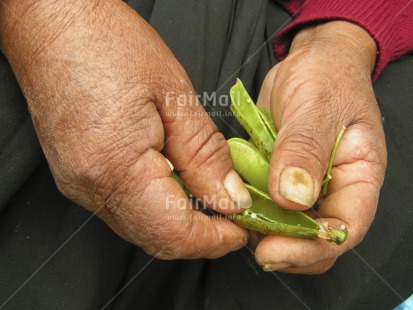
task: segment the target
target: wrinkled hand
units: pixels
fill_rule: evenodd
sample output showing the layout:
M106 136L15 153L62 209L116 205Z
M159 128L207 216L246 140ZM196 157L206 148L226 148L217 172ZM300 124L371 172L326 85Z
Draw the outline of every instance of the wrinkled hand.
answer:
M11 64L29 104L36 130L59 189L66 196L97 214L120 236L140 246L150 254L166 259L179 258L218 257L243 246L247 240L247 231L224 219L210 218L192 209L185 193L170 176L171 170L161 150L180 173L180 177L197 197L206 198L210 207L222 213L238 213L251 204L250 197L241 180L233 170L228 145L197 100L186 73L153 29L122 1L5 1L0 6L0 46Z
M279 132L271 163L269 186L272 199L285 208L295 210L307 210L316 203L330 156L336 137L343 126L347 128L336 155L326 198L319 201L316 212L321 222L327 222L334 226L346 225L349 231L349 239L342 245L338 246L322 240L309 240L272 236L265 237L256 247L256 260L266 271L281 270L285 272L311 274L324 272L333 265L338 256L358 244L363 238L373 220L384 175L386 164L386 149L380 114L372 88L370 76L376 60L376 47L374 42L364 30L355 25L340 21L335 21L300 31L295 37L288 57L272 69L266 78L258 100L258 105L266 107L270 104L274 121Z

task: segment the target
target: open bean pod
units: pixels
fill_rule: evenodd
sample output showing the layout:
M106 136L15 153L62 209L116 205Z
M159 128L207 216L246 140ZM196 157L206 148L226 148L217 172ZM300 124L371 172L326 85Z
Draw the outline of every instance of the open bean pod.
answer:
M230 96L232 101L231 110L236 118L250 136L256 146L267 160L271 160L272 151L276 136L276 131L271 116L271 112L268 110L264 110L258 109L252 100L239 79L238 78L236 84L230 89Z
M252 101L239 79L236 83L230 90L232 104L231 108L236 118L249 134L255 146L241 138L233 138L228 141L230 148L235 170L244 180L252 198L252 207L242 213L231 217L234 222L243 227L266 234L282 235L291 237L308 238L322 238L340 245L348 238L348 232L345 226L333 229L326 223L319 223L302 212L285 210L273 202L269 195L268 184L269 162L276 137L276 131L272 122L271 113L267 110L260 110ZM323 192L325 192L328 184L334 155L345 128L343 128L338 137L335 144L324 184Z
M348 232L345 226L333 229L326 223L321 224L302 212L283 209L272 201L269 195L268 180L272 151L276 137L276 131L272 120L270 111L259 109L252 101L240 80L235 84L231 89L230 94L233 102L231 109L239 122L246 129L255 145L245 140L238 138L233 138L228 141L235 170L243 179L252 199L252 207L239 214L227 217L237 224L248 229L269 235L280 235L301 238L321 238L341 245L348 237ZM331 178L330 174L334 157L337 147L345 129L343 128L336 140L326 175L326 179L323 183L323 193L326 193L328 183ZM189 197L194 197L177 175L173 171L172 176L181 186Z

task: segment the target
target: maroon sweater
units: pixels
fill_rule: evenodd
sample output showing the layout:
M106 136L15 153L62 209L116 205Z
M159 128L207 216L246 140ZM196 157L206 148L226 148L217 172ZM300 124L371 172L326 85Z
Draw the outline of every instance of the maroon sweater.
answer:
M347 20L359 25L368 31L375 40L378 47L378 55L374 72L372 77L374 81L380 73L389 62L413 49L413 0L289 0L278 2L293 15L293 21L280 31L276 37L275 52L279 59L285 58L288 53L291 41L297 30L310 22L326 20Z

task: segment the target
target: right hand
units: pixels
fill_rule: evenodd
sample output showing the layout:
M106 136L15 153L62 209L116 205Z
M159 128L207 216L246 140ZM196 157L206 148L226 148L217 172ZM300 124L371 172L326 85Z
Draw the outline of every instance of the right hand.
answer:
M263 84L258 101L259 106L271 105L273 121L279 132L271 161L269 183L270 195L277 204L289 210L308 210L318 198L336 137L343 126L347 127L334 159L331 179L326 197L317 201L317 218L320 223L326 222L333 227L347 226L349 235L348 240L340 246L318 239L295 239L279 236L267 236L258 245L255 252L257 261L267 271L279 270L290 273L313 274L322 273L331 268L338 257L361 242L373 221L386 168L386 147L381 117L371 84L371 75L376 59L376 44L367 31L357 25L344 21L330 21L303 29L295 35L288 57L270 70Z
M251 199L241 180L233 170L228 144L196 99L195 93L184 70L154 30L122 1L6 1L0 4L0 47L11 64L28 102L37 133L58 187L64 195L97 214L119 235L141 247L148 253L164 259L183 258L218 257L243 246L247 240L247 232L228 220L208 217L192 209L184 192L170 176L171 171L161 149L170 160L190 190L198 197L208 199L210 207L222 213L238 213L251 204Z

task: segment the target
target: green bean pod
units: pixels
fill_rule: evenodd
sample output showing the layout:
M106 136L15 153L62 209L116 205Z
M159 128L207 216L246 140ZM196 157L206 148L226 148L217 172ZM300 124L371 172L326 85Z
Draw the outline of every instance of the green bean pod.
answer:
M246 182L259 190L268 194L269 193L268 186L268 178L270 165L268 161L259 151L254 145L247 141L239 138L233 138L228 140L234 167L234 169Z
M302 212L285 210L273 202L269 196L268 186L269 164L256 147L247 141L239 138L233 138L228 141L230 147L234 170L249 184L245 184L249 191L252 199L252 207L246 210L241 214L230 217L235 223L248 229L271 235L282 235L291 237L308 238L323 238L339 244L345 241L347 237L347 233L346 229L333 231L325 224L322 226Z
M272 120L271 113L268 109L260 109L256 107L239 79L232 88L230 93L233 103L231 108L236 118L249 134L256 147L243 139L233 138L228 141L235 170L247 183L246 185L252 197L252 207L240 214L232 216L232 220L239 225L252 230L271 235L279 235L303 238L322 238L338 244L344 243L348 236L348 232L345 226L335 229L330 228L327 223L320 224L302 212L285 210L273 202L269 195L268 183L269 169L269 162L276 137L276 131ZM344 128L337 138L330 161L332 163L338 144L343 134ZM329 167L323 189L326 189L330 175L331 167Z
M236 118L250 136L256 146L265 157L269 161L271 158L273 147L276 136L276 132L272 122L268 118L268 112L261 111L254 103L245 89L241 81L238 78L236 83L230 90L230 96L233 104L230 107Z
M268 109L260 109L255 106L241 82L238 79L236 84L231 89L230 94L233 102L231 109L237 119L249 134L255 145L239 138L233 138L228 141L235 170L243 179L252 199L252 206L240 214L232 215L228 217L237 224L251 230L257 231L269 235L279 235L302 238L322 238L340 245L348 238L348 231L344 225L338 229L333 229L326 223L321 224L302 212L286 210L275 204L269 196L268 181L270 167L269 162L271 158L273 146L276 138L276 131L272 120L271 113ZM327 188L333 161L339 142L344 132L345 127L337 138L331 157L326 179L324 183L323 192ZM172 172L172 177L179 183L189 197L194 197L176 174Z
M273 202L271 198L265 193L260 191L248 184L246 184L251 196L253 202L252 207L239 214L230 217L238 225L268 235L278 235L301 238L322 238L337 244L342 244L347 238L348 234L347 230L344 226L337 229L331 229L327 223L321 224L316 221L302 212L292 211L283 209Z
M267 194L259 190L248 184L245 184L250 193L253 202L251 207L240 214L228 216L228 218L238 225L268 235L281 235L290 237L307 238L322 238L337 244L343 243L347 238L348 234L346 228L342 227L337 230L332 229L326 224L320 224L302 212L292 211L286 210L275 204ZM171 177L177 181L179 185L183 188L188 197L194 197L176 173L172 172Z
M274 136L274 140L276 139L277 133L272 117L271 110L267 108L258 108L258 111L262 120L265 124L269 131L272 136Z

